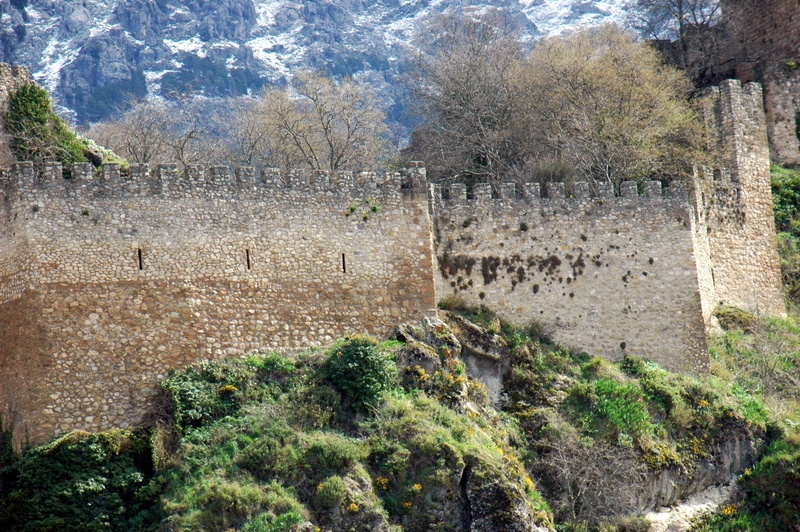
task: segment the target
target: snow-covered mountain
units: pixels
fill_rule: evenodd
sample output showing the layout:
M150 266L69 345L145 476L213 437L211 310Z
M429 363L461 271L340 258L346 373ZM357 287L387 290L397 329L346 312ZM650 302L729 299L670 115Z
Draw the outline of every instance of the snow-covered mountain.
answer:
M256 93L266 84L283 83L297 67L321 68L334 75L358 74L365 77L391 98L391 88L404 59L412 52L415 32L430 16L450 10L473 10L500 9L520 24L529 38L608 20L625 21L624 0L380 0L373 2L358 0L0 0L0 62L29 65L35 79L48 89L61 107L82 123L105 118L131 98L173 92L217 97Z

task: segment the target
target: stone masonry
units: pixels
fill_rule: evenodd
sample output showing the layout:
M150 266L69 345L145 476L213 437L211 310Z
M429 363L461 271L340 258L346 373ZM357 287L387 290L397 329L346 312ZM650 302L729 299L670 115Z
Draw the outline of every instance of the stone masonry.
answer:
M160 167L152 174L136 165L125 176L112 164L95 176L90 164L75 165L72 179L63 179L58 165L36 169L29 163L19 163L3 183L3 241L0 259L0 396L4 401L5 418L34 442L74 428L97 430L134 423L146 412L151 395L168 370L199 360L245 353L255 349L292 348L327 344L348 333L363 332L385 337L399 321L416 319L435 307L431 230L422 168L376 182L374 174L311 175L299 172L285 176L270 171L258 176L249 168L230 176L227 167L189 168L181 178L174 167Z
M764 103L766 108L769 136L773 159L780 164L800 164L800 140L798 136L798 117L800 113L800 2L794 0L722 0L723 23L730 37L728 56L735 66L737 78L744 82L753 81L761 82L764 87Z
M100 430L140 423L166 371L200 360L239 355L258 349L291 349L324 344L349 333L364 332L385 337L400 321L415 321L450 294L476 305L483 303L517 324L537 320L566 347L618 360L625 352L646 356L672 369L699 373L708 369L706 333L714 306L724 303L771 315L785 313L772 218L765 122L759 86L729 81L707 95L706 124L718 134L713 144L726 158L722 168L700 172L687 186L677 182L662 190L661 182L623 183L619 198L609 186L592 198L585 183L565 192L563 184L478 186L468 193L464 186L427 187L424 168L410 168L401 174L280 172L267 170L162 166L158 168L76 165L65 180L60 165L20 163L0 173L0 414L19 444L40 442L71 429Z

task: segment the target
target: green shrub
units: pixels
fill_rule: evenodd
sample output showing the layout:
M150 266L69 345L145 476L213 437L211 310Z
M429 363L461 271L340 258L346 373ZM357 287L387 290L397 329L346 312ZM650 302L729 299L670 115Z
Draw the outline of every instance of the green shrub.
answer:
M205 362L196 366L192 366L171 375L160 384L169 393L172 403L175 423L180 430L185 431L190 428L200 427L224 416L236 413L241 405L244 391L253 384L253 370L244 364L213 362Z
M347 488L343 479L339 476L332 476L317 485L314 501L316 505L322 508L331 508L342 505L347 495Z
M16 466L17 476L7 500L12 530L30 532L77 532L138 530L157 521L159 515L153 501L143 497L143 489L152 471L148 442L145 436L128 431L114 430L106 433L91 434L83 432L73 432L47 445L29 450L21 458Z
M800 170L782 168L776 165L771 166L771 177L773 204L776 229L780 232L784 232L800 236L800 192Z
M298 446L301 450L302 456L301 464L313 478L324 478L331 475L344 473L356 463L366 458L370 451L359 441L329 432L314 432L301 434Z
M10 95L8 111L4 115L6 129L12 137L11 146L18 160L49 160L60 161L67 168L74 163L87 161L84 155L85 144L80 140L53 111L46 91L33 83L22 87Z
M756 325L758 320L756 316L750 312L738 308L722 306L717 308L713 314L718 320L721 326L724 330L741 329L747 332L751 332Z
M446 296L439 300L438 308L444 310L457 311L461 311L467 309L467 304L463 299L456 296Z
M287 532L294 529L295 526L303 522L303 516L296 510L291 510L283 514L275 515L269 512L263 512L250 521L242 528L242 532Z
M375 339L363 336L352 336L333 348L327 360L321 369L321 373L342 395L343 399L351 404L356 411L365 412L377 406L384 395L396 386L398 375L395 363L390 355L378 349Z
M225 530L248 523L252 530L267 530L271 531L288 530L291 522L298 523L305 510L292 493L275 483L260 485L246 481L231 480L213 475L209 475L192 485L184 486L175 497L166 499L166 508L173 513L172 522L179 530Z

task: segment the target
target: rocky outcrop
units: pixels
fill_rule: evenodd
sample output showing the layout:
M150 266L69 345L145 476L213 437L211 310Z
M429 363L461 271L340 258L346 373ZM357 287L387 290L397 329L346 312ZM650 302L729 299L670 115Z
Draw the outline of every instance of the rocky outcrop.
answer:
M413 37L423 20L449 9L472 9L479 12L492 7L503 10L531 35L538 33L535 25L529 21L520 3L507 0L476 1L466 8L449 1L431 4L427 0L366 2L355 0L331 2L268 2L264 0L134 0L100 1L12 0L0 3L0 62L29 65L36 79L51 92L63 111L72 111L79 122L94 121L108 116L131 100L147 93L166 94L172 91L215 97L257 93L266 83L282 83L295 68L314 68L339 76L366 73L388 100L395 99L401 89L392 87L404 60L414 48Z

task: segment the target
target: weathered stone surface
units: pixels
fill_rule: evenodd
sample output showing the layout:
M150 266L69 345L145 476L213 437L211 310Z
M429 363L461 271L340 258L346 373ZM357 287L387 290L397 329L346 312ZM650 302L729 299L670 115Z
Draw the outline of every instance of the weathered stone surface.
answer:
M548 333L567 347L617 360L627 352L650 358L673 370L707 371L705 327L718 302L774 315L784 312L772 216L764 116L758 86L729 82L711 93L705 116L730 164L714 172L701 172L688 188L676 182L664 190L649 182L641 198L633 184L624 184L622 198L605 189L600 197L569 197L562 186L548 186L546 198L537 186L500 186L496 195L488 185L478 186L469 200L462 184L445 193L434 187L426 198L424 168L410 168L405 175L291 173L288 177L268 168L259 175L252 169L158 167L155 172L134 164L125 173L112 164L97 171L88 162L72 167L72 179L63 179L59 165L22 163L0 173L0 393L4 420L16 424L16 437L37 442L71 429L99 430L139 422L156 387L168 369L206 358L218 358L263 348L294 349L331 342L334 338L359 331L387 337L395 324L428 315L438 299L452 294L475 306L485 304L513 322L541 321ZM441 360L462 356L470 369L481 374L494 400L499 399L505 347L446 317L444 322L430 316L420 329L400 329L402 334L433 346ZM419 350L414 356L433 370L437 357ZM467 329L462 338L451 335L446 322ZM25 71L7 71L12 78L28 82Z
M800 163L800 139L798 139L796 119L800 110L800 71L797 66L800 59L800 19L797 2L793 0L772 0L767 4L760 0L722 0L723 25L729 34L727 56L735 67L737 78L744 82L757 81L764 85L764 102L766 107L767 123L773 159L780 164L796 165Z
M199 360L242 354L255 349L294 349L327 344L338 337L359 331L386 337L398 321L416 319L434 306L431 228L426 195L400 188L399 179L387 187L374 186L367 197L359 184L278 189L256 181L237 183L209 171L210 181L188 181L163 168L158 175L117 176L113 171L61 180L24 164L16 166L14 179L5 182L0 210L0 295L3 343L0 347L0 395L7 407L5 419L17 423L17 433L38 442L72 428L99 430L136 423L148 409L150 397L168 369Z

